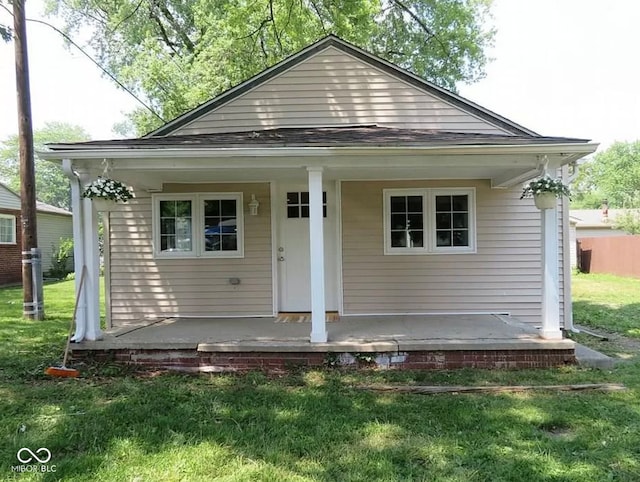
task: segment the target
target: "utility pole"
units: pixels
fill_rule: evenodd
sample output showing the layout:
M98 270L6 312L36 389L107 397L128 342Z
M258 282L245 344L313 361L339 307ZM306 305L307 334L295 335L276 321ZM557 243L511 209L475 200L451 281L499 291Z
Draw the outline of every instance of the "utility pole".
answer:
M39 257L37 253L36 194L31 106L27 46L25 0L13 0L15 58L18 117L19 157L20 161L21 233L23 300L23 313L25 317L32 319L42 319L43 314L38 305L42 303L39 293L41 287L35 275L41 269L35 269L34 257L39 264Z

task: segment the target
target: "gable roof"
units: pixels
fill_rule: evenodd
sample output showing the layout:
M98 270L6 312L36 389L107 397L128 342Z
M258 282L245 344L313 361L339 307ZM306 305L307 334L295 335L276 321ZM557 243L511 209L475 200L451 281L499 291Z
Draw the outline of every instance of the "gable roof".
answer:
M447 102L475 116L501 128L515 135L538 136L538 134L468 100L393 64L359 48L352 44L345 41L334 35L329 35L304 49L242 83L169 122L158 129L143 137L148 138L155 138L170 135L182 127L202 117L234 99L263 84L278 75L294 67L319 52L329 48L333 47L393 76L415 87Z
M512 135L448 132L418 129L403 129L374 126L341 127L283 128L251 131L189 135L177 135L155 138L101 140L72 143L61 143L47 146L53 150L90 150L98 148L125 149L123 150L175 148L192 149L225 147L226 148L297 147L347 147L356 145L362 147L422 146L426 147L447 146L527 145L578 144L588 142L583 139L556 137Z

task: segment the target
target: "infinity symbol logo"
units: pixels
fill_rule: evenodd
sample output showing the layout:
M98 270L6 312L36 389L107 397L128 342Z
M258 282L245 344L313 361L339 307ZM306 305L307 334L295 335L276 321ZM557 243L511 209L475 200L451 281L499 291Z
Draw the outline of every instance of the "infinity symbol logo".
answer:
M42 464L47 463L51 458L51 452L46 448L38 448L35 452L28 448L22 447L17 453L17 457L19 461L26 464L34 460ZM26 453L28 455L26 457L22 454Z

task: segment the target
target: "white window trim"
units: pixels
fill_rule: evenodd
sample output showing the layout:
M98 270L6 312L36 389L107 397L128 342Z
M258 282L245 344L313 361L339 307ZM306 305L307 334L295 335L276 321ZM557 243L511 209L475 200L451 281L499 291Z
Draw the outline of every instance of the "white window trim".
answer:
M0 245L16 245L17 241L16 222L16 217L15 215L5 214L0 214L0 218L3 219L8 219L11 221L12 227L12 241L1 241L0 239Z
M419 189L413 188L383 189L383 203L384 255L432 255L455 254L473 254L477 253L476 236L476 205L475 188L427 188ZM469 199L469 246L459 247L438 247L436 241L435 212L435 199L436 195L467 195ZM424 236L423 247L391 247L390 212L390 197L395 196L417 196L421 196L423 200L423 214Z
M226 192L222 193L212 192L210 193L157 194L152 194L152 237L154 258L163 259L208 258L244 258L244 213L243 194L239 192ZM204 201L217 199L234 199L237 203L237 235L238 249L234 251L205 251L204 246ZM161 238L159 217L160 211L160 201L169 201L171 200L183 200L192 202L192 247L191 251L168 252L160 250Z

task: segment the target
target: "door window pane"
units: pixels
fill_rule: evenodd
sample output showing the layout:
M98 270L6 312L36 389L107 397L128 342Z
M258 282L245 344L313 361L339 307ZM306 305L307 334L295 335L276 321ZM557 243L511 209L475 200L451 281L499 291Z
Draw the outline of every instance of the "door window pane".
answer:
M192 203L188 200L164 200L159 202L160 210L160 250L170 252L187 252L192 251Z
M309 218L309 192L287 192L287 217L291 219L294 218ZM323 217L327 218L327 197L326 192L323 192Z

